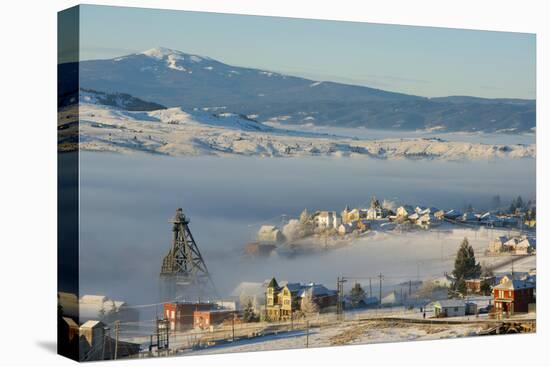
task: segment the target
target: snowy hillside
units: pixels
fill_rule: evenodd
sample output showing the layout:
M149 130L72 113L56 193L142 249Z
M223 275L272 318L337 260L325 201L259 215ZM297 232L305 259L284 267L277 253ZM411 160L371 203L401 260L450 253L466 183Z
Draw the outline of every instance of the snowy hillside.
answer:
M237 155L279 157L314 156L365 157L385 159L443 159L448 160L501 158L526 158L535 156L535 145L498 145L449 142L438 139L406 139L362 140L323 134L283 129L265 125L245 116L228 112L196 110L186 111L178 107L149 111L130 111L121 108L99 104L93 95L83 93L79 110L80 124L79 136L81 149L97 151L111 151L123 153L131 153L137 151L171 155L216 155L220 156ZM74 110L68 109L60 111L60 121L74 122Z
M113 59L81 61L78 66L79 73L73 74L79 77L80 87L112 93L126 93L141 99L171 107L181 107L187 110L207 108L222 108L243 115L255 115L258 121L283 120L285 124L298 124L309 123L319 126L350 127L411 131L437 128L441 131L482 131L486 132L505 131L512 133L531 132L535 126L535 100L490 99L461 96L437 98L428 98L386 91L370 87L307 79L265 70L230 65L214 59L170 49L159 47ZM72 64L61 64L58 71L64 75L70 75Z

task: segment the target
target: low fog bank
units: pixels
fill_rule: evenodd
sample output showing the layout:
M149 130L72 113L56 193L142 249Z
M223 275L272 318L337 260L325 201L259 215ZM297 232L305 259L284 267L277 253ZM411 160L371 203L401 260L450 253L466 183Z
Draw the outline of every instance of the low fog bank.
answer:
M462 238L467 236L476 249L485 247L492 232L467 230L454 231L449 233L421 232L405 236L379 235L361 240L348 247L324 253L291 259L274 257L262 260L246 261L242 259L242 246L252 240L261 223L277 223L282 213L296 218L305 207L312 211L320 209L342 210L344 206L367 206L372 195L391 202L462 208L469 204L478 207L488 206L493 196L498 193L504 201L520 194L527 199L535 196L535 160L524 160L480 162L392 161L334 159L321 158L289 159L186 157L161 157L139 154L131 156L102 153L81 153L81 292L103 294L135 304L153 303L159 298L158 277L162 258L169 249L171 237L170 219L179 206L191 220L190 227L222 296L226 296L240 281L262 281L273 276L290 281L321 281L334 289L337 275L374 276L381 271L386 277L386 285L412 279L441 274L450 267L449 256L455 252Z
M273 122L267 124L274 127L284 129L303 131L370 140L395 139L411 139L424 138L429 139L438 138L448 141L452 141L487 144L536 144L536 133L515 133L497 132L493 133L479 132L449 132L417 130L416 131L386 130L363 128L355 128L324 126L317 126L313 124L297 125Z

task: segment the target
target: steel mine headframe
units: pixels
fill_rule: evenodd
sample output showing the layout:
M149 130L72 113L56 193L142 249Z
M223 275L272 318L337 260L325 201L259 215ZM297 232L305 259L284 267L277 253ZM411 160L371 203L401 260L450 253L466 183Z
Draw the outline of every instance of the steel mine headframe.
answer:
M171 221L173 224L173 237L171 247L168 253L164 258L162 263L160 276L166 278L172 278L179 286L190 286L205 287L215 289L205 262L195 241L189 229L188 225L190 221L183 213L182 208L178 208L174 217Z

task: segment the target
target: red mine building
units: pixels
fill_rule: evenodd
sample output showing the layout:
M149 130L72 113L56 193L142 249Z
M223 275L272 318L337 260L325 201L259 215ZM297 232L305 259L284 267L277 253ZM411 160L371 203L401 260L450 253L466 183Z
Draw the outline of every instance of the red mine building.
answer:
M529 311L529 304L535 304L534 289L535 287L533 283L521 280L507 279L493 288L495 312L500 314L504 313L512 315L516 312L525 313Z

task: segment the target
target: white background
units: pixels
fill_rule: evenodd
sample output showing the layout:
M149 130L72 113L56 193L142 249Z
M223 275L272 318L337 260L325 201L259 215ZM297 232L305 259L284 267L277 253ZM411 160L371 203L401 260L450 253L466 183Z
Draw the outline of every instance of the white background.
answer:
M0 176L1 296L0 331L1 344L0 363L5 366L18 365L62 366L75 363L55 355L56 321L56 29L56 12L78 3L74 1L53 0L33 1L1 1L0 88L1 101L0 126ZM162 366L197 363L230 366L256 365L267 366L366 364L381 366L402 364L428 366L519 365L523 366L548 364L544 347L550 345L547 271L544 264L549 262L547 251L549 194L548 174L543 165L549 154L549 148L544 146L544 140L550 138L547 125L549 113L548 87L550 38L548 12L543 1L443 0L313 1L260 0L192 1L111 1L89 1L89 3L311 18L527 32L537 33L537 130L538 272L537 303L538 331L536 335L526 335L470 338L456 340L398 343L301 350L116 362L119 366Z

